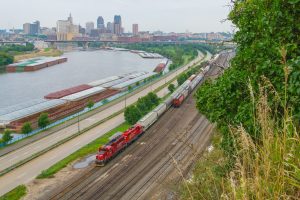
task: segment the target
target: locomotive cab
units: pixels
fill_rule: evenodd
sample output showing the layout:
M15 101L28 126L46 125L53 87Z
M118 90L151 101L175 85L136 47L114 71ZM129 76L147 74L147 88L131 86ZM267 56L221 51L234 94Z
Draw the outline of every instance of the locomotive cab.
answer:
M112 153L111 151L111 147L109 146L102 146L104 147L100 147L98 152L96 156L96 165L99 166L104 166L108 159L106 159L110 157L108 156Z

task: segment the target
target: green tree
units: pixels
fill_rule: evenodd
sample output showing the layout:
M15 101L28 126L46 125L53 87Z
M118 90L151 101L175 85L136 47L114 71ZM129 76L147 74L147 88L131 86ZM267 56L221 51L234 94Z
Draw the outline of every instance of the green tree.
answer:
M49 118L48 113L41 113L41 115L39 117L38 122L38 126L41 128L45 128L50 122Z
M136 107L137 107L139 111L142 115L143 116L148 113L151 108L151 101L149 104L149 100L147 103L147 99L143 97L144 98L139 98L137 102Z
M8 129L7 128L4 132L2 139L3 142L6 143L10 141L13 137L11 134L12 134L12 131Z
M170 84L168 87L168 90L171 92L169 93L173 93L175 90L175 85L174 84Z
M160 100L160 99L155 93L151 92L147 95L148 97L152 103L152 104L156 106L157 105L159 104Z
M136 86L139 86L140 84L139 80L137 83L136 81Z
M128 91L130 92L132 90L132 86L130 86L132 85L128 86Z
M109 102L108 99L104 99L102 102L104 103L102 104L107 104Z
M93 107L95 103L91 100L89 100L87 104L87 106L89 109L93 108Z
M13 63L14 59L13 56L9 55L8 53L2 52L0 50L0 66L8 65L9 64Z
M181 74L177 79L177 81L178 85L182 85L188 78L187 74L185 73Z
M127 122L132 125L136 123L142 116L139 110L136 106L132 105L128 107L125 110L124 114L126 122Z
M31 123L27 122L23 124L21 131L23 134L30 134L28 133L32 132L32 128Z

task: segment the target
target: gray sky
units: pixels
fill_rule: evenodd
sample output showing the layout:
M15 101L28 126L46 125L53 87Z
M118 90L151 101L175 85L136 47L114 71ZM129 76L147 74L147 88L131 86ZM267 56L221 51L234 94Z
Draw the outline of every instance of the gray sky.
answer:
M205 32L232 31L232 27L230 22L221 23L227 16L230 9L226 6L230 0L1 0L0 23L0 29L7 28L21 28L23 23L38 20L41 22L41 26L54 27L58 19L66 19L71 11L75 24L85 25L86 21L95 21L99 15L103 16L105 23L112 21L115 14L122 15L122 22L126 32L131 31L131 25L138 22L140 31L150 31L161 30L167 32L184 32L187 30L193 32Z

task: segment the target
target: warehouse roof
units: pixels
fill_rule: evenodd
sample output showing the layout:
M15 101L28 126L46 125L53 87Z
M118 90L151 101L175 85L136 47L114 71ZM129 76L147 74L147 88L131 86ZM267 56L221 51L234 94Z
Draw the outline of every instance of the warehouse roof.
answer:
M143 75L147 74L147 72L137 72L135 73L134 73L130 75L129 76L130 79L133 79Z
M136 78L128 80L129 81L122 82L116 85L112 86L113 89L122 89L138 82L139 81L143 80L156 74L158 73L151 72L146 74L145 74Z
M15 108L19 107L17 108L19 109L11 109L11 112L0 115L0 122L10 122L24 118L47 110L57 106L61 105L65 103L65 101L61 100L43 100L36 104L32 105L29 103L22 108L17 106ZM33 100L32 103L34 102Z
M103 84L116 80L121 78L118 76L112 76L104 79L103 79L95 81L94 81L88 84L88 85L93 87L102 85Z
M62 98L61 98L62 100L71 101L77 101L88 97L99 93L105 91L106 89L102 87L95 87L88 89L80 92L69 95Z
M44 97L44 98L49 99L59 99L66 96L76 93L92 88L91 86L84 84L82 85L81 85L73 87L59 91L52 93L49 94Z
M48 100L42 99L37 99L27 102L25 102L15 105L3 108L0 108L0 116L10 113L20 110L24 109L25 108L30 107L37 104L47 101Z
M112 81L108 83L106 83L102 85L101 86L105 88L109 88L113 86L129 80L129 77L126 77Z

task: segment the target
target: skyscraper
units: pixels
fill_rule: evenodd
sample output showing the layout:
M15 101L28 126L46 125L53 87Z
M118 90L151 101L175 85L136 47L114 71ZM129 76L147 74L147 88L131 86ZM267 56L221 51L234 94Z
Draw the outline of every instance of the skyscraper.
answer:
M114 18L114 34L119 35L123 34L122 33L122 23L121 16L119 15L115 15Z
M92 29L94 29L94 23L92 22L87 22L86 25L86 33L89 34L90 34Z
M31 23L31 30L32 34L39 34L40 32L40 22L39 21L35 21L32 25Z
M109 33L114 33L114 24L110 22L108 22L107 25L107 29Z
M40 33L40 23L39 21L35 21L35 22L31 24L32 23L27 23L23 24L23 30L24 34L36 35Z
M30 34L30 23L27 23L23 24L23 30L24 34Z
M102 16L99 16L97 20L97 28L100 29L104 29L105 27L104 20Z
M79 34L79 26L73 24L73 19L70 13L70 17L69 15L68 20L58 20L57 23L57 40L71 40L76 36Z
M138 24L134 24L133 23L132 28L133 35L138 35L139 31L138 28Z

